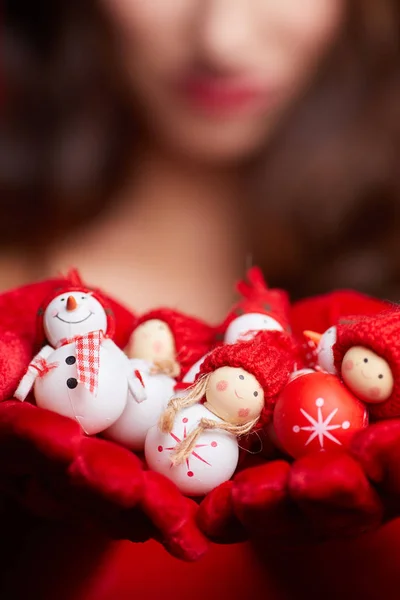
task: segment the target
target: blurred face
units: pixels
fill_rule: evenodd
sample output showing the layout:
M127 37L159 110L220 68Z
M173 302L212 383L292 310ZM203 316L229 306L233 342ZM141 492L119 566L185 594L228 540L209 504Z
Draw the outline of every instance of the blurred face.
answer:
M152 319L143 323L135 329L131 337L128 353L131 358L137 358L150 361L151 362L155 361L172 360L175 358L175 342L171 330L165 322L157 319Z
M282 114L301 93L336 34L342 20L344 0L100 0L116 25L123 55L137 100L146 119L148 127L161 143L190 157L203 160L224 161L242 158L257 149L273 129Z

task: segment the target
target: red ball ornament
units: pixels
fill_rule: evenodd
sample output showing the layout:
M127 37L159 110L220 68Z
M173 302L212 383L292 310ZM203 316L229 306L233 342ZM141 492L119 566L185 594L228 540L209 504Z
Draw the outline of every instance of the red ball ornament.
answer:
M364 428L368 425L368 414L366 406L351 393L340 381L336 376L326 373L316 372L302 375L292 380L280 395L274 411L274 429L281 448L290 455L295 458L317 451L336 448L348 445L353 434L358 430Z

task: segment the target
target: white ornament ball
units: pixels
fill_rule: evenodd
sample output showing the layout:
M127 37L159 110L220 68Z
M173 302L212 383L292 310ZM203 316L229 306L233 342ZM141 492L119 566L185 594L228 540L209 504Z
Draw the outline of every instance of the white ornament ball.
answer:
M231 478L237 466L239 454L238 442L236 436L218 429L203 432L199 437L192 453L185 464L172 466L171 455L177 443L186 437L198 424L202 418L212 419L216 421L221 421L201 404L197 404L179 412L176 417L172 432L168 434L163 434L156 425L150 429L147 435L145 445L145 456L149 468L164 475L175 483L182 493L191 496L200 496L204 495L225 481Z

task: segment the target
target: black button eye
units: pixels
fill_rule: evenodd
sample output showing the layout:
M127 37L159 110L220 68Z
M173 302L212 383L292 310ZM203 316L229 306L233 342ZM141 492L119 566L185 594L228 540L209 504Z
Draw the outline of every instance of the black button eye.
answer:
M364 363L368 363L368 359L366 358L364 358Z
M84 300L86 299L86 296L82 296L81 299Z
M75 378L69 378L66 383L67 383L67 387L70 389L75 389L77 387L78 383L77 379Z
M381 373L378 377L379 379L383 379L383 375Z
M258 392L256 390L253 395L256 397L258 396Z
M76 357L71 355L66 358L65 361L67 365L71 365L75 364L76 360Z
M61 298L60 300L61 302L65 302L65 298Z
M239 375L239 379L244 380L244 376L243 375Z

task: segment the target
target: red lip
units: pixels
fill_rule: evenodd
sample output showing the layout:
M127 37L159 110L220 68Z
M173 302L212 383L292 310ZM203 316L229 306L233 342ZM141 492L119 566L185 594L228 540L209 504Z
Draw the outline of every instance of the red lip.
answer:
M195 76L186 77L179 85L178 89L181 94L189 104L196 108L212 113L225 113L240 112L247 109L264 106L269 96L266 86L261 85L244 78L237 78L225 79L206 76Z

